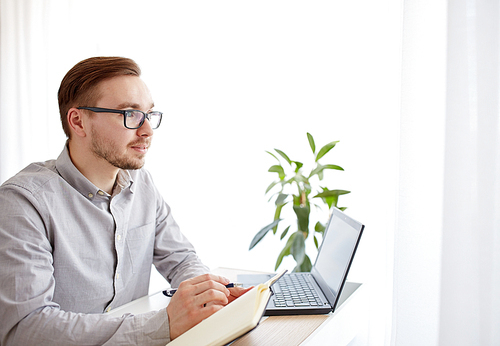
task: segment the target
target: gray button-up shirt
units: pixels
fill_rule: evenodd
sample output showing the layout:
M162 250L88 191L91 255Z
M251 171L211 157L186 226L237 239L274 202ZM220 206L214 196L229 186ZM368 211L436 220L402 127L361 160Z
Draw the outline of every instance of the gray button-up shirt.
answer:
M146 170L120 171L112 195L103 192L82 175L73 164L66 147L58 159L30 165L0 186L0 344L30 345L34 344L67 345L164 344L169 341L169 328L166 310L137 315L128 314L118 319L102 313L148 294L151 267L153 263L162 275L174 286L186 279L209 271L198 258L192 246L180 231L172 216L170 208L164 201Z

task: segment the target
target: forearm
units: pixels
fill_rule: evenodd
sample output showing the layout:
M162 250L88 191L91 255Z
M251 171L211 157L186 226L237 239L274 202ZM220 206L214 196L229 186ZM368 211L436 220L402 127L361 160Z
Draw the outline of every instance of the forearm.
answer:
M18 323L3 339L1 344L5 345L65 345L164 345L170 341L168 317L165 308L161 311L135 315L128 314L121 317L114 317L104 314L86 314L67 312L54 308L47 307L32 313Z
M181 282L199 275L209 273L210 269L204 265L194 252L188 252L186 253L178 253L172 256L176 258L175 266L170 265L172 258L163 261L159 261L155 264L160 273L169 273L165 276L173 287L178 287Z

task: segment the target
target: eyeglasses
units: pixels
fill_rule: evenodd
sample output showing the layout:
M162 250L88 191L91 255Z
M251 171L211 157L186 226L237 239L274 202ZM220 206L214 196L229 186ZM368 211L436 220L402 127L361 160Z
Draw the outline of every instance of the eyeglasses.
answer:
M124 126L129 129L136 129L140 128L143 124L146 118L149 120L152 129L157 129L160 125L162 118L163 113L158 111L154 111L149 113L145 113L139 110L120 110L103 108L95 107L79 107L76 109L82 109L87 110L98 113L118 113L124 115Z

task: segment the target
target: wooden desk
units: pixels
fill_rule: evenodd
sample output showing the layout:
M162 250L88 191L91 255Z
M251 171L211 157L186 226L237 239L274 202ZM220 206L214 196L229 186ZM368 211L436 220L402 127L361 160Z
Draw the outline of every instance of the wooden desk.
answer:
M338 305L334 313L326 315L278 316L264 317L257 328L231 344L233 346L264 345L285 345L289 346L300 345L347 345L357 338L363 338L363 334L366 330L366 324L367 308L363 292L363 284L347 282L345 286ZM161 291L133 301L109 312L112 316L120 316L126 313L137 314L164 308L168 305L170 298L166 297ZM224 268L217 268L212 272L226 277L235 282L238 274L247 274L253 272Z

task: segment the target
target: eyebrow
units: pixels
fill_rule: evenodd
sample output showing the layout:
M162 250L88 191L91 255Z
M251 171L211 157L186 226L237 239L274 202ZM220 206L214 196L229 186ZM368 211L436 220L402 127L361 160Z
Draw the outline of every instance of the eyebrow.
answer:
M124 102L126 103L119 104L117 107L117 109L121 109L130 108L138 110L140 107L140 105L136 103ZM154 108L154 103L152 103L149 108L150 109Z

